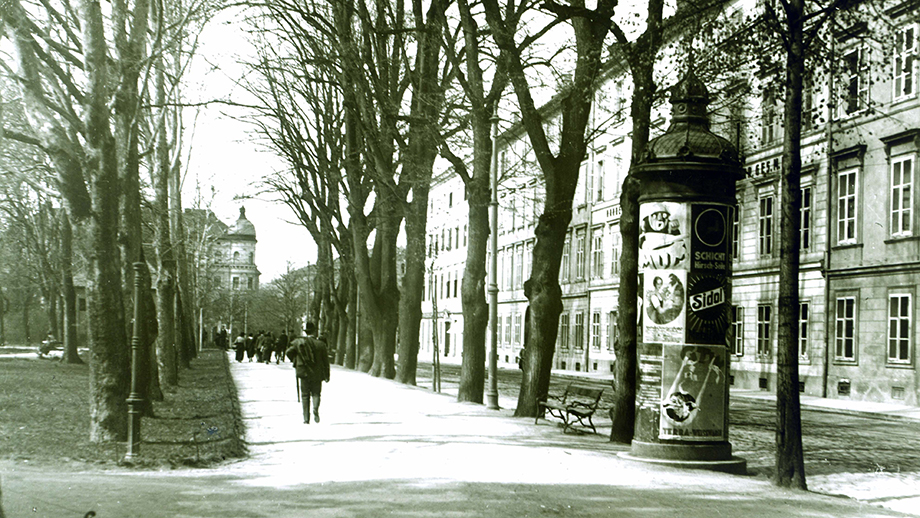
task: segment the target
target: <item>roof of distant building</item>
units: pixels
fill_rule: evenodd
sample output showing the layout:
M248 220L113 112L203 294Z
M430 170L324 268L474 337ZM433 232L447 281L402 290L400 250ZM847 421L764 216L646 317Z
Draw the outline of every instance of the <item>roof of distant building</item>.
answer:
M227 233L228 237L232 236L237 237L245 237L255 239L256 235L256 231L254 225L246 218L245 207L240 207L240 213L239 217L233 226L228 229Z

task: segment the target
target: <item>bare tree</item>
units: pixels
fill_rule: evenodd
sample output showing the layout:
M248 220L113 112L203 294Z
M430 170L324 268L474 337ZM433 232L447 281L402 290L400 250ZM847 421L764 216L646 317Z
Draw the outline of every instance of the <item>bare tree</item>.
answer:
M484 4L488 23L503 60L507 62L509 77L521 110L521 122L528 136L545 183L545 203L535 231L536 241L533 251L532 274L525 284L525 294L530 302L529 337L523 353L523 377L515 416L533 417L539 413L538 402L547 395L558 326L558 317L562 310L561 290L558 277L565 234L572 217L572 205L579 173L579 168L587 147L587 130L593 97L592 92L602 67L605 40L609 31L616 1L599 0L594 8L587 8L583 3L565 4L546 2L541 7L551 14L546 26L535 32L545 32L565 21L570 27L574 42L574 69L570 81L558 95L558 104L562 122L558 150L554 152L546 133L547 121L535 102L525 70L520 47L515 38L521 15L527 8L528 2L507 2L502 8L496 0L486 0Z

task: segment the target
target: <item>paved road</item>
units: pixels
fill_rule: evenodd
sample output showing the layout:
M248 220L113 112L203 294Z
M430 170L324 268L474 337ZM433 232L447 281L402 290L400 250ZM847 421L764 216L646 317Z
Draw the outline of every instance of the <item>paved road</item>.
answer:
M232 364L246 427L250 458L211 470L179 470L158 472L30 467L22 463L0 463L4 507L9 518L80 516L92 509L98 517L377 517L382 516L521 517L530 516L607 517L612 516L706 518L716 516L839 517L905 516L897 512L856 501L807 492L778 490L761 477L741 477L719 473L678 470L627 461L616 455L626 448L609 443L604 436L563 434L553 422L512 419L508 398L503 398L504 411L490 411L479 405L455 402L455 397L335 368L323 396L322 424L303 425L293 389L290 365Z

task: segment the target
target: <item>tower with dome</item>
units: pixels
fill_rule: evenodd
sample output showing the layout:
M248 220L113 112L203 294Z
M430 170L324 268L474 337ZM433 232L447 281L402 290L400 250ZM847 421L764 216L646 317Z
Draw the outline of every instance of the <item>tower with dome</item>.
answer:
M225 233L217 239L217 249L213 273L215 284L220 288L236 290L258 290L260 273L256 264L255 257L257 240L255 227L246 217L245 207L240 207L240 213L238 218L232 226L228 227Z

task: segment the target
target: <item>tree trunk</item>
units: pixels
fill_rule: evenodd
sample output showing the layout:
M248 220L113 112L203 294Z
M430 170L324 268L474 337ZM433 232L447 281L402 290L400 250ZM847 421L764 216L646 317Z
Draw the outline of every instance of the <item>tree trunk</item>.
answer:
M89 224L92 247L92 275L93 287L89 307L91 337L90 387L91 397L91 418L90 437L93 442L126 440L127 398L129 387L129 357L125 323L120 254L116 241L119 229L119 201L121 195L114 138L111 133L107 89L109 79L103 18L100 4L88 0L79 3L83 22L83 38L86 66L89 78L85 120L88 175L92 180L91 199L94 215Z
M113 2L113 25L114 41L120 80L114 94L114 124L119 166L119 174L124 193L121 203L121 232L119 239L123 262L122 270L125 283L123 287L127 315L133 315L134 263L140 261L142 241L141 191L139 173L140 166L139 145L139 122L138 109L141 103L138 87L141 68L145 57L149 7L148 0L136 0L133 13L129 13L126 2ZM130 17L130 35L127 29ZM126 330L127 334L131 335L131 330Z
M416 15L418 45L413 82L408 147L403 163L403 171L412 186L412 199L407 203L405 229L406 238L405 271L401 288L399 315L399 363L397 371L397 381L415 386L419 346L420 324L422 315L421 306L424 293L426 270L427 222L430 186L434 161L437 155L437 147L431 144L438 134L438 118L443 104L444 94L440 83L441 34L445 22L444 13L451 0L435 0L430 2L425 21ZM420 1L414 0L415 12L420 13L422 8Z
M587 148L586 135L594 94L594 86L600 70L603 44L611 25L613 2L598 1L594 16L576 15L565 6L554 4L549 6L556 15L571 22L577 57L571 84L560 100L562 123L558 155L554 155L546 135L544 120L534 101L520 52L515 41L514 27L509 27L495 0L487 0L483 4L488 22L502 58L508 67L509 77L521 110L522 124L528 135L534 154L543 174L546 195L543 212L536 228L531 277L525 284L525 293L530 303L529 335L522 354L523 376L515 417L535 417L540 411L538 401L547 395L558 327L558 318L563 308L558 277L565 235L572 216L572 203L579 174L579 169Z
M47 283L48 285L44 290L43 297L46 301L45 306L45 312L48 320L49 332L55 339L62 339L63 337L59 327L58 312L58 294L49 289L51 283Z
M533 269L530 277L525 284L525 295L529 301L529 321L524 323L529 328L528 339L521 354L522 368L522 380L515 417L536 417L540 411L538 403L547 397L558 328L558 320L563 308L558 277L564 240L572 214L571 207L574 190L563 193L562 200L555 200L547 188L547 204L535 230L536 240L533 252ZM578 160L575 164L574 179L577 177Z
M0 346L6 345L5 317L8 309L8 301L3 293L2 288L0 288Z
M458 393L458 400L482 403L484 391L486 351L486 332L489 321L489 304L486 298L486 253L490 233L489 212L490 193L488 167L483 171L476 171L472 180L466 187L469 193L469 231L467 255L461 287L461 300L464 318L462 360Z
M466 53L467 95L471 102L473 142L472 175L462 174L468 196L468 224L469 232L467 254L461 286L461 300L464 317L462 361L457 400L483 403L483 398L487 352L486 332L490 316L485 283L487 272L486 260L490 234L491 170L491 156L493 152L493 144L491 136L491 119L497 100L507 81L503 65L496 70L492 79L491 94L487 96L480 59L479 27L466 0L461 0L458 4L464 38L464 49ZM460 171L466 171L461 161L453 164Z
M358 369L358 364L357 334L358 328L358 318L357 306L358 302L357 295L357 284L353 279L353 269L349 283L347 298L347 325L345 349L345 367L351 369Z
M638 296L638 250L639 216L638 204L639 188L638 182L630 173L624 181L620 198L621 211L620 228L622 247L620 262L618 301L618 340L615 345L616 365L614 404L611 413L612 424L610 441L629 445L633 438L635 423L635 401L637 388ZM648 6L647 29L635 43L619 42L629 57L629 64L634 86L630 115L632 122L631 164L635 163L644 153L648 143L651 123L651 112L656 86L654 82L654 67L662 39L663 0L651 0Z
M638 255L638 233L639 225L638 198L639 190L638 181L630 175L624 180L620 198L621 212L620 227L622 247L620 260L620 281L618 295L618 339L615 345L616 362L615 371L614 403L611 412L612 425L610 441L626 444L630 444L634 433L635 419L635 401L637 386L637 343Z
M31 321L30 317L31 311L32 293L26 293L23 299L21 310L22 312L22 324L23 334L26 344L32 344Z
M776 469L773 481L777 486L806 489L803 452L799 390L797 327L799 315L799 213L800 209L801 135L803 78L805 66L804 31L804 0L792 0L784 5L786 10L787 46L784 146L783 153L783 165L780 183L781 208L780 229L780 256L778 318L776 447Z
M178 370L176 348L176 315L175 311L176 263L172 250L169 215L169 197L168 186L171 169L165 131L167 121L166 107L160 108L158 124L161 128L157 135L156 147L155 180L156 245L158 260L157 283L157 318L158 322L157 359L160 385L164 387L175 387L178 383ZM159 106L164 106L166 101L165 66L161 57L156 64L156 99Z
M78 354L76 290L74 286L73 273L73 266L72 227L66 210L61 210L61 235L63 310L63 346L64 350L62 359L65 363L76 364L84 363Z

